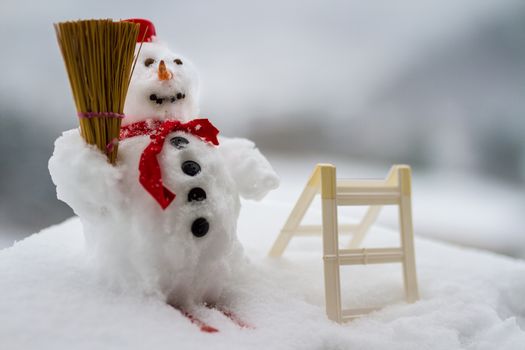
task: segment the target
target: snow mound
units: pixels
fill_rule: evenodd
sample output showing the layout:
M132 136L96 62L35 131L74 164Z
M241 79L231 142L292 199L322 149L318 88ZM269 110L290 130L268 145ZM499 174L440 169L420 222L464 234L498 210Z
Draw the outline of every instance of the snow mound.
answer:
M239 237L252 257L252 272L248 277L236 279L231 287L236 293L231 309L242 319L256 328L243 330L217 311L202 307L195 311L199 317L221 331L213 334L203 333L178 312L157 298L144 296L133 290L117 291L102 283L85 257L82 227L78 219L74 218L36 234L0 252L0 344L6 349L287 349L525 349L525 262L489 253L465 249L416 238L416 251L421 300L413 305L402 302L401 272L398 265L342 268L343 305L351 306L389 305L365 317L341 326L327 320L324 313L320 238L295 238L284 258L274 260L265 258L266 251L275 237L274 230L285 213L275 202L264 205L246 202L241 216ZM375 228L368 243L374 245L389 245L397 238L393 231Z

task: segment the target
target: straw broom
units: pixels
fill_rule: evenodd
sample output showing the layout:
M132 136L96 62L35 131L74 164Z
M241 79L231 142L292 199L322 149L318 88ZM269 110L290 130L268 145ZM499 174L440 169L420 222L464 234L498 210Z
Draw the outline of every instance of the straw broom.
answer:
M57 39L65 64L79 119L81 135L87 143L97 145L100 150L106 154L110 163L115 165L118 149L118 140L123 113L124 104L134 64L134 52L140 25L134 23L126 22L115 22L110 19L90 20L71 21L54 24Z

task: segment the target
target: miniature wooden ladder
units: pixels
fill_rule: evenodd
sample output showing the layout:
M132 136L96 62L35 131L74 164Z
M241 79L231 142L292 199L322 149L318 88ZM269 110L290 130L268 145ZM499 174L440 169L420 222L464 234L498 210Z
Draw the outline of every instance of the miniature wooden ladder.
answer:
M336 167L329 164L318 164L315 169L273 246L269 254L272 258L281 256L294 235L310 235L322 233L324 268L326 311L329 319L341 323L375 310L375 308L341 310L340 265L350 265L377 264L398 262L402 263L405 293L407 302L415 302L418 298L418 291L415 262L411 208L411 168L405 165L394 165L385 180L336 180ZM383 205L399 205L401 246L393 248L364 248L358 249L368 230L376 219ZM369 206L368 210L359 224L338 226L337 206ZM321 194L323 225L299 225L317 192ZM339 249L339 230L345 233L354 233L348 249Z

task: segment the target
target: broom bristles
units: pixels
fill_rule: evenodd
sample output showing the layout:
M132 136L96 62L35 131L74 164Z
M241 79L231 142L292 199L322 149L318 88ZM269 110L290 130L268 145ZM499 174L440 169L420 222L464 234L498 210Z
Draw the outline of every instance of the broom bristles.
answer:
M128 22L113 22L110 18L101 20L87 20L63 22L54 24L58 42L65 64L79 119L81 134L87 143L97 145L100 150L107 154L109 161L114 165L119 145L114 141L118 140L124 105L134 61L134 54L139 28L139 24Z

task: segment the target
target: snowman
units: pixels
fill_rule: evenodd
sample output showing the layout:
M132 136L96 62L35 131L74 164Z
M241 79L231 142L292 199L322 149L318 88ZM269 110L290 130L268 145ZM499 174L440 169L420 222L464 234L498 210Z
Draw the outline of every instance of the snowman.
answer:
M137 44L138 57L127 95L116 166L109 165L105 156L96 147L86 144L76 129L64 132L55 142L55 150L49 162L50 173L57 188L57 197L68 204L82 221L88 254L106 282L118 289L134 290L164 300L206 331L213 332L217 330L195 317L191 311L200 305L212 306L241 326L245 325L227 308L232 306L234 291L228 289L231 281L246 263L235 231L240 208L240 197L259 200L278 186L279 180L269 163L252 142L244 139L217 138L218 130L206 119L198 118L198 80L195 68L187 59L170 51L166 45L156 40L154 26L147 20L130 20L141 24L141 43Z

